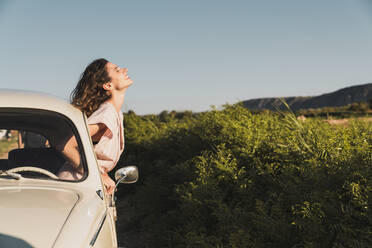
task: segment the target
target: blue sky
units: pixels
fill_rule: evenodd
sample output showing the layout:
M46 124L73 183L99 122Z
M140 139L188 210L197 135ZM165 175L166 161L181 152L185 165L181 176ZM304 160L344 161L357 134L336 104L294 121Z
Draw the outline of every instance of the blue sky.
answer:
M310 1L300 0L225 1L213 0L106 1L42 1L0 0L0 88L10 88L42 91L68 99L69 95L86 65L96 58L104 57L121 66L127 67L134 83L127 93L123 111L132 110L139 114L158 113L164 110L183 110L202 111L210 109L210 105L220 106L226 103L234 103L241 100L264 97L317 95L353 85L372 82L372 8L369 0L314 0Z

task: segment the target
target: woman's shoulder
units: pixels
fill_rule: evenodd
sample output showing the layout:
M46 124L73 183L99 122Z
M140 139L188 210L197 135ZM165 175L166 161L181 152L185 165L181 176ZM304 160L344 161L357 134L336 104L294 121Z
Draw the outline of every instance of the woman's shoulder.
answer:
M88 119L98 115L102 115L115 116L115 109L112 104L108 102L104 102L99 106L97 110L96 110L90 115Z
M88 118L88 124L104 123L105 124L110 128L108 129L113 129L115 125L116 121L116 111L112 104L107 102L105 102L100 105L98 109L91 114Z

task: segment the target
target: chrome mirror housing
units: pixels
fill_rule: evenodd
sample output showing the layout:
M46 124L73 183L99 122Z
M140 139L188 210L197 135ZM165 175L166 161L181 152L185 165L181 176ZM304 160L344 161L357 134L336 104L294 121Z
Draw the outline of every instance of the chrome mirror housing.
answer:
M124 183L129 184L137 182L139 176L138 175L138 168L135 166L127 166L117 170L115 173L115 177L116 183L114 193L112 194L111 203L111 207L114 207L115 205L115 192L119 183Z
M127 166L117 170L115 173L115 179L117 183L124 183L128 184L137 182L138 178L138 168L135 166Z

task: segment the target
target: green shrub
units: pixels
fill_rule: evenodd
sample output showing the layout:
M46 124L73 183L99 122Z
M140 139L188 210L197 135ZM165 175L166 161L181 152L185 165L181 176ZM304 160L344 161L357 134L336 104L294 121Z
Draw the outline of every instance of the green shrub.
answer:
M227 106L222 111L214 110L198 114L180 114L163 112L160 116L138 116L132 113L125 116L126 148L121 164L137 164L140 169L140 181L136 184L119 190L118 219L119 241L132 240L132 247L307 247L372 247L372 216L370 200L372 196L372 128L370 122L354 121L347 127L335 127L319 120L298 121L293 114L278 114L272 113L252 114L241 106Z

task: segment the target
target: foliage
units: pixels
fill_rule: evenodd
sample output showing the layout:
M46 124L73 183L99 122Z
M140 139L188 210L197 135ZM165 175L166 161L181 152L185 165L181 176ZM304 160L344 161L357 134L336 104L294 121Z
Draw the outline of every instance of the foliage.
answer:
M13 147L14 149L17 145L17 140L16 133L12 133L10 137L8 138L4 137L0 138L0 159L3 158L7 158L8 154L8 151Z
M233 248L252 247L372 247L372 216L370 200L372 196L372 128L369 122L353 121L346 127L338 127L319 120L298 121L292 113L273 113L253 114L240 105L227 105L221 111L214 109L200 114L179 114L164 112L160 115L138 116L133 112L125 115L126 148L121 164L137 164L140 170L140 181L135 185L119 189L118 226L119 241L128 241L127 247L229 247Z
M366 102L355 102L351 104L345 105L347 106L331 107L326 107L314 109L313 108L307 109L298 110L296 113L298 115L303 115L307 117L331 117L346 118L362 116L370 116L372 112L372 99L371 99Z

